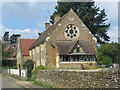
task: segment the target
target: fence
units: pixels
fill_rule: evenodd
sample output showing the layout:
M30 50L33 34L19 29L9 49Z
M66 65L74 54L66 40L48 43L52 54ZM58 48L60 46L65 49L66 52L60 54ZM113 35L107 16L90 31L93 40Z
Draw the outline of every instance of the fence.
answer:
M27 70L24 70L20 69L22 70L16 69L8 69L8 73L10 74L19 75L17 76L21 75L19 76L26 78L27 76Z

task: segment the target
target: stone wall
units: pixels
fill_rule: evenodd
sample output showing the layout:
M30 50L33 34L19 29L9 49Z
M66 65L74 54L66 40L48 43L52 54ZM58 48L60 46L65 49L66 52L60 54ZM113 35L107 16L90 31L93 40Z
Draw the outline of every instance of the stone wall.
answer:
M87 62L84 61L82 62L60 62L60 67L69 68L70 67L77 68L75 67L80 68L81 68L81 65L82 63L84 68L88 67L91 68L95 68L97 64L97 62L95 61L85 61Z
M120 72L118 72L118 69L99 69L95 70L41 70L39 71L37 76L36 81L40 82L44 84L50 85L54 87L61 88L117 88L119 87L120 89L120 77L118 77L118 74L120 74Z
M24 54L23 59L24 62L30 59L30 57L26 55L26 57Z

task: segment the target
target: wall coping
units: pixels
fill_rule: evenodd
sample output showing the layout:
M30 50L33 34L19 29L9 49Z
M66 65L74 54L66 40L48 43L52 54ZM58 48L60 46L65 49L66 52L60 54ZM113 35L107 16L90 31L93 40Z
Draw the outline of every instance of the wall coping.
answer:
M71 63L73 64L74 63L96 63L96 61L80 61L78 62L60 62L60 64L62 64L66 63L64 64L69 63L67 64Z
M111 72L112 73L120 71L119 70L119 68L105 68L101 69L97 69L85 70L74 70L62 69L58 69L46 70L38 70L41 71L55 71L59 72L62 71L75 72Z

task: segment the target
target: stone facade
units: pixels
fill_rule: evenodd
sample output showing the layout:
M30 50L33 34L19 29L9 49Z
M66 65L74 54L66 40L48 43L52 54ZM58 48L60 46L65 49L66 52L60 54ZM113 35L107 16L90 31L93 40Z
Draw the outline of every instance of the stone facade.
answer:
M103 69L99 70L75 70L77 71L73 70L40 70L38 73L36 80L37 81L44 84L50 85L56 88L117 88L119 87L120 89L120 77L118 76L120 73L119 71L118 73L118 69Z
M18 40L17 47L17 65L20 64L22 65L23 63L22 64L23 60L22 53L20 44L20 40Z
M30 55L30 59L32 59L34 61L35 65L35 67L42 65L44 65L45 67L46 63L45 64L46 56L46 43L42 44L29 51Z
M31 60L32 58L35 63L35 67L41 65L43 65L47 67L65 67L67 65L66 67L74 67L74 66L79 67L81 63L82 64L89 67L95 67L96 63L95 61L81 62L67 63L66 61L66 65L65 63L61 63L60 58L60 54L58 48L56 44L56 42L73 42L77 42L78 40L83 41L87 41L91 42L89 43L93 48L96 52L96 46L97 40L93 34L90 31L79 18L72 9L66 15L60 18L57 14L56 16L57 16L55 23L48 28L47 26L47 29L36 41L31 47L29 52L32 54L30 54ZM69 30L69 33L77 33L75 38L71 38L74 36L67 38L66 34L67 35L65 30L67 30L67 26L69 26L70 25L75 25L72 27L76 26L77 29L74 32ZM40 40L45 37L46 37L45 40ZM81 48L80 51L84 49L80 47ZM91 63L93 64L91 66L90 62ZM50 30L53 29L52 31ZM65 49L67 48L62 48ZM97 54L92 54L95 55ZM90 64L86 64L87 63L88 63ZM47 32L47 36L46 34ZM84 52L83 50L82 52ZM40 41L42 42L39 42ZM40 48L37 48L38 47Z
M36 39L19 39L17 43L17 65L20 65L21 69L22 67L22 66L25 61L30 59L29 52L29 48L31 45L35 40Z

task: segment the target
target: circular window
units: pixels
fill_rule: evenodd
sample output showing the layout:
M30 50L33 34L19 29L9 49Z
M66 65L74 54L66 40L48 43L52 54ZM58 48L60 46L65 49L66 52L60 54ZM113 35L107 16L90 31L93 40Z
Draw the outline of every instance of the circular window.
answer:
M78 38L79 34L79 30L74 24L70 24L66 26L68 27L65 28L65 37L69 39Z

